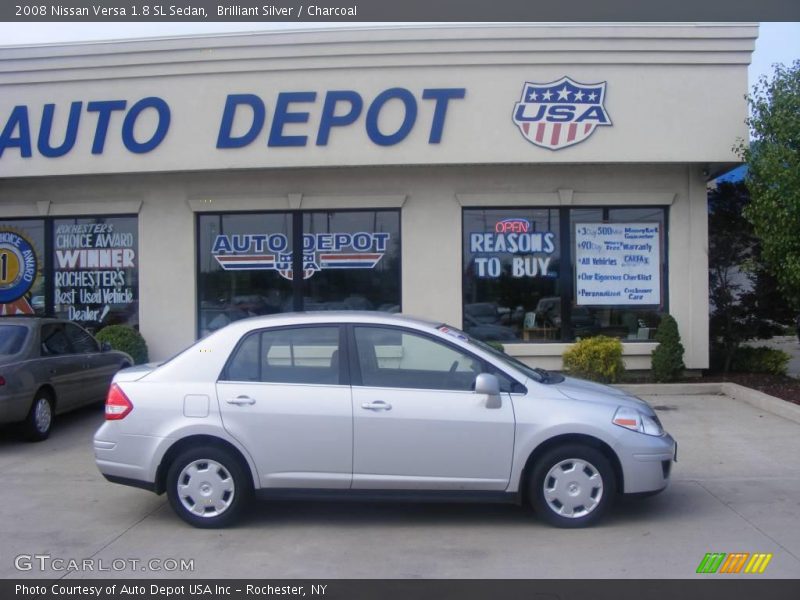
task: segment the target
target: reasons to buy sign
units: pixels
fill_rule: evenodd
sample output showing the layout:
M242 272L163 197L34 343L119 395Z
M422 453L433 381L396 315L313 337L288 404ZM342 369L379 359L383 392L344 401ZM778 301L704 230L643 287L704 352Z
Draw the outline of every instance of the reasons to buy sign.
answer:
M578 305L589 306L629 305L646 306L659 305L661 301L661 232L659 223L576 223L575 229L576 298Z

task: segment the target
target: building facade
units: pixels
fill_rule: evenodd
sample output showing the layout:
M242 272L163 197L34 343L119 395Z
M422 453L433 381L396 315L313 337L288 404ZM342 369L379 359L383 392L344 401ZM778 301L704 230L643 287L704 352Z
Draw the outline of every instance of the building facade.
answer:
M689 369L708 365L707 178L738 163L733 146L746 136L747 69L757 33L755 24L683 25L486 26L383 28L256 34L0 49L0 303L3 312L56 313L96 329L113 322L139 327L154 359L162 359L230 321L250 315L300 310L360 309L398 311L450 323L482 339L502 341L509 353L538 366L558 369L562 352L573 340L598 333L622 338L628 369L648 368L655 327L664 312L677 318Z

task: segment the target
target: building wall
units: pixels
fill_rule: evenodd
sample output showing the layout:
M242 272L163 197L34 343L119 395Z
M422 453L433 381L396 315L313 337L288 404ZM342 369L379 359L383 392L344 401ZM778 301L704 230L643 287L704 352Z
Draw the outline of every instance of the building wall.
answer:
M708 357L708 332L707 221L704 177L699 167L688 165L537 166L428 167L217 171L201 173L60 177L5 181L0 191L5 216L118 214L139 213L140 328L156 360L168 357L195 340L197 307L195 219L201 212L337 208L402 208L402 312L460 325L462 320L462 208L496 206L627 206L656 205L669 207L669 310L677 319L686 350L685 362L689 368L706 368ZM509 352L539 366L557 368L566 343L509 344ZM628 368L648 368L653 343L625 343Z

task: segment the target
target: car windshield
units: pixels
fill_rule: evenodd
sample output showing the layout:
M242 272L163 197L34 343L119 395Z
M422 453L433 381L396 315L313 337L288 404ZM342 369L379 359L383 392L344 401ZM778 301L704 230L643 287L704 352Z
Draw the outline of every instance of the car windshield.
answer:
M23 346L27 333L27 327L19 325L0 324L0 355L10 356L19 353Z
M443 332L466 341L473 346L477 347L510 366L537 382L546 382L548 375L545 370L532 368L519 360L504 353L484 342L474 338L462 331L452 326L443 324L437 328Z

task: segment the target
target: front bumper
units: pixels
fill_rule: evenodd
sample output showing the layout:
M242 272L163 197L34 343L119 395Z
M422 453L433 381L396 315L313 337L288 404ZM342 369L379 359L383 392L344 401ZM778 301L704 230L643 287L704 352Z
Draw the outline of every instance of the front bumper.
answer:
M649 436L631 431L626 437L626 443L619 455L623 473L625 494L634 494L656 492L664 489L668 485L672 469L672 463L677 460L677 442L668 434L661 436Z

